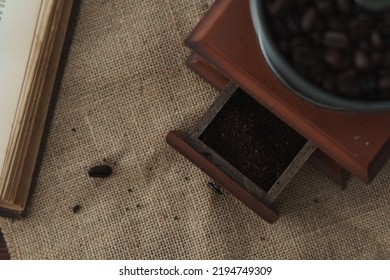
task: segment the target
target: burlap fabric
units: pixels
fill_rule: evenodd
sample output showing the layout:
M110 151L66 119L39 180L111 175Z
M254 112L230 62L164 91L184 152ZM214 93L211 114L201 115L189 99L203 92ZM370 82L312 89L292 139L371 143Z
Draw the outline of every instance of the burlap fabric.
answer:
M281 214L280 220L275 225L268 225L231 195L217 196L205 186L210 179L167 145L164 139L167 132L173 129L188 131L206 110L218 93L185 68L184 61L189 52L182 42L213 1L171 0L158 1L144 0L83 0L82 5L39 176L27 218L20 221L0 220L13 259L268 259L390 259L390 187L389 183L390 167L389 162L373 183L367 186L354 179L349 182L349 189L343 191L310 165L305 165L276 202ZM113 176L105 179L88 178L87 171L90 167L105 162L114 166ZM77 205L82 206L76 214L72 208Z

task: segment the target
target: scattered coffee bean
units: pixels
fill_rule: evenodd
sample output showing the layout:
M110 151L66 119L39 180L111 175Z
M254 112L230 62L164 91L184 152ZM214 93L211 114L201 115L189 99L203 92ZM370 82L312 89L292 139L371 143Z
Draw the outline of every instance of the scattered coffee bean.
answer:
M78 204L76 205L73 207L72 206L72 210L74 214L78 213L81 209L81 205Z
M306 0L265 0L265 5L268 21L277 46L296 71L307 79L330 93L348 98L363 100L385 100L390 99L390 50L390 9L374 12L357 5L354 0L318 0L314 1Z
M103 178L109 177L112 173L112 168L108 165L98 165L100 166L96 166L89 169L88 173L90 177L94 177Z

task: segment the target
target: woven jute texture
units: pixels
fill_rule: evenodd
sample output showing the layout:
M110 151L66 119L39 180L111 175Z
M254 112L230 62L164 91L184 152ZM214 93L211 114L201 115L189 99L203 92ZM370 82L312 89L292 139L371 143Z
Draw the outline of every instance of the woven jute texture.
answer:
M17 221L1 219L1 226L14 259L386 259L390 258L390 164L388 163L373 182L367 186L352 178L345 192L307 163L275 202L282 216L275 225L268 225L229 193L218 197L205 186L210 179L165 143L165 134L171 130L189 131L217 96L217 92L185 67L184 62L189 52L182 42L211 4L213 0L114 0L83 0L80 12L39 175L27 218ZM88 169L96 164L109 164L113 166L113 176L104 179L90 178L87 173ZM74 214L73 207L80 205L79 211Z

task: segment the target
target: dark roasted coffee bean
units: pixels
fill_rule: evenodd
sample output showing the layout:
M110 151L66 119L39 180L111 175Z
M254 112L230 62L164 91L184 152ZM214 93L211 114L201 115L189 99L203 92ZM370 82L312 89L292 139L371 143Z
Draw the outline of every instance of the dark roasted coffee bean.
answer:
M382 91L386 90L390 90L390 76L387 76L379 78L378 83L378 88Z
M377 87L376 80L372 75L368 75L364 76L359 79L360 81L360 87L363 93L368 96L373 96L371 95L375 94L376 88Z
M323 15L329 15L335 12L335 6L333 1L331 0L318 0L314 2L316 2L316 6L319 13Z
M340 48L347 48L349 43L348 42L348 38L345 33L337 31L327 31L324 35L324 44L329 47Z
M374 29L371 33L371 42L373 47L380 49L384 47L384 43L381 36L379 32L375 30Z
M382 65L387 67L390 66L390 51L386 51L383 55Z
M314 32L310 34L309 39L310 37L311 42L314 46L318 46L318 47L322 45L323 40L322 36L320 32Z
M95 166L89 169L88 173L90 177L95 177L104 178L109 177L112 173L112 169L110 166L106 165L98 165L100 166Z
M325 51L324 56L323 58L325 62L333 68L337 68L341 65L342 59L342 55L340 51L336 49L329 49Z
M352 5L354 5L351 0L336 0L336 4L338 9L341 14L347 14L351 13L352 9Z
M300 9L301 7L301 9L306 7L309 3L311 0L296 0L296 4L297 4Z
M314 25L314 29L315 31L319 31L321 32L325 31L327 27L326 28L326 24L321 18L317 18Z
M292 34L299 34L301 31L300 21L298 17L294 16L287 16L285 20L285 24L286 26Z
M310 31L314 29L317 16L317 13L315 9L314 8L310 8L306 10L302 18L301 22L301 26L302 30L306 32Z
M311 77L312 77L314 82L318 84L321 84L323 81L325 77L326 73L326 67L325 65L321 63L317 63L316 65L311 68L310 73Z
M373 52L372 52L370 56L370 60L373 67L377 67L381 65L383 58L383 56L381 52L377 51Z
M354 58L354 63L356 68L360 71L366 71L370 69L371 65L370 60L366 53L365 52L361 50L357 50L355 53Z
M337 78L337 87L340 93L345 96L348 97L354 98L358 98L360 94L360 87L358 78L355 71L351 70L349 70L339 74Z
M369 38L371 32L371 28L369 24L365 21L364 20L354 19L349 24L349 34L352 40L358 41L363 40Z
M335 17L330 18L327 23L327 25L330 30L339 31L346 31L348 28L348 24L349 22L347 18L339 16L335 16Z
M377 24L377 29L383 36L390 35L390 20L387 20L383 21L381 23Z
M76 204L76 205L72 207L72 211L75 215L76 214L81 211L82 206L78 204Z
M290 42L291 48L295 49L296 48L303 46L307 46L309 45L308 40L307 38L299 37L296 37L292 38Z
M305 47L300 47L293 50L293 59L295 63L307 68L311 68L317 64L319 60L319 53L315 50L311 48Z
M285 26L282 21L278 20L274 20L272 26L273 31L274 31L278 38L285 39L289 38L291 37L291 33L289 31Z
M381 68L378 68L376 72L378 77L380 77L378 78L384 77L389 75L389 71L385 68L383 67L379 67Z
M367 40L363 40L359 42L358 48L362 50L363 51L367 52L371 52L372 51L372 47L370 42Z
M269 11L271 15L276 16L281 16L288 11L291 6L292 2L292 0L276 0L274 1L270 1L267 3L271 3L268 6Z
M326 75L328 76L325 76L322 82L322 87L329 92L334 93L337 91L337 86L336 79L335 77L331 75Z
M353 58L351 56L343 55L342 58L341 63L335 68L339 71L343 71L351 68L352 66L353 68Z
M288 42L284 40L280 40L278 43L279 48L282 52L284 54L289 54L291 49L289 44Z

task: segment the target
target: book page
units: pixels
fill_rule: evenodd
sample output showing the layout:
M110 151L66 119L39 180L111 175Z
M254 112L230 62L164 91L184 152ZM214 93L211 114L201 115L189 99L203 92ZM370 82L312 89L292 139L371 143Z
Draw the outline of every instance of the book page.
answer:
M0 0L0 94L0 170L3 165L6 152L17 108L19 97L23 83L37 22L42 0Z

